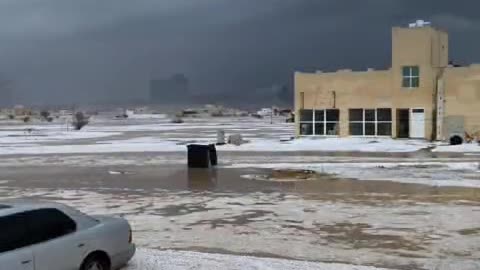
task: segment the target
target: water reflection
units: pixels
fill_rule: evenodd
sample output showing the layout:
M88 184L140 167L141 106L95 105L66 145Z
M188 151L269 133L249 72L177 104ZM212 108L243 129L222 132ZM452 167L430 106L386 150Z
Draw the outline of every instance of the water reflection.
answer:
M196 191L214 190L218 183L218 176L216 168L207 169L197 168L189 168L187 172L188 178L188 186L189 190Z

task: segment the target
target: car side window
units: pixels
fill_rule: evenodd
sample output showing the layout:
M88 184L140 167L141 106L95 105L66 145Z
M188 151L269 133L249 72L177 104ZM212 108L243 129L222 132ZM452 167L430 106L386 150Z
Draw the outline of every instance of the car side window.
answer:
M28 220L28 226L31 244L35 244L45 242L75 232L76 228L76 223L69 217L64 213L57 209L41 209L32 211L26 213Z
M15 214L7 216L0 217L0 253L6 252L22 248L29 245L29 241L27 235L27 230L25 218L22 214Z

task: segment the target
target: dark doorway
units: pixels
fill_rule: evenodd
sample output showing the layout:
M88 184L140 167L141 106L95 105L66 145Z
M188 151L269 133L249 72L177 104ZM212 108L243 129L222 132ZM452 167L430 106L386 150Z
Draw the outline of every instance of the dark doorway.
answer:
M410 121L409 117L410 113L409 114L409 109L397 109L397 136L399 138L409 138L410 131L409 126Z

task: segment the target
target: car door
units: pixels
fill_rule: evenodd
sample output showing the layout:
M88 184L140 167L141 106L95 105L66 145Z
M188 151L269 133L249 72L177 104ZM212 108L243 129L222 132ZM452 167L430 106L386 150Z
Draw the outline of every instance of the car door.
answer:
M0 217L0 270L34 270L33 253L29 246L29 242L27 236L27 229L25 219L22 214L14 214L8 216Z
M84 258L86 257L88 249L87 243L83 239L83 233L76 231L77 227L75 221L58 209L40 209L28 213L29 224L28 229L34 244L32 249L35 265L35 270L78 270Z
M33 256L32 252L30 248L23 248L25 249L20 249L8 252L2 253L0 255L0 270L34 270L34 265Z

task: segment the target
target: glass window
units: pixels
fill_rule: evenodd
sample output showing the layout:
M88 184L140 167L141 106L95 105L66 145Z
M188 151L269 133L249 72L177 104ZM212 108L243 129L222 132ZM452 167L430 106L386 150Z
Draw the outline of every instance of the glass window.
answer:
M317 122L321 121L322 122L324 121L325 113L325 111L323 110L315 110L315 121Z
M30 239L33 244L47 241L72 233L76 230L76 223L72 219L62 212L57 209L39 209L41 210L36 210L25 213L26 217L28 221L28 227L30 234Z
M419 77L419 68L418 66L414 66L412 67L411 68L412 76L417 77Z
M300 131L300 135L317 135L322 136L329 135L333 136L339 134L338 124L339 120L339 109L327 109L329 110L321 109L316 110L301 110Z
M339 110L326 110L326 119L327 121L338 122L339 120Z
M363 121L363 109L350 109L349 112L349 120L352 121Z
M377 109L377 121L392 121L392 116L391 109Z
M375 123L365 123L365 136L375 136Z
M380 136L391 136L392 134L392 124L390 123L378 123L377 130L377 135Z
M379 109L351 109L349 112L350 122L349 126L350 130L350 135L357 136L392 136L392 113L390 108L381 108Z
M313 135L313 124L311 123L301 123L300 126L300 135Z
M17 249L28 246L28 242L26 222L24 216L21 214L14 214L16 215L5 216L0 218L0 253L11 251Z
M339 128L338 130L339 124L337 123L327 123L326 126L326 135L332 136L340 134L339 133Z
M412 78L411 81L411 87L418 88L420 83L419 84L419 79L418 77L416 78Z
M402 68L402 87L409 88L418 88L420 84L420 68L417 66L406 66Z
M315 135L325 135L324 130L324 124L323 122L321 123L316 122L315 125Z
M375 121L375 110L373 109L366 109L365 112L365 121Z
M300 110L300 122L307 121L313 121L313 110Z
M363 134L363 123L350 123L349 126L350 135L355 136L362 136Z

